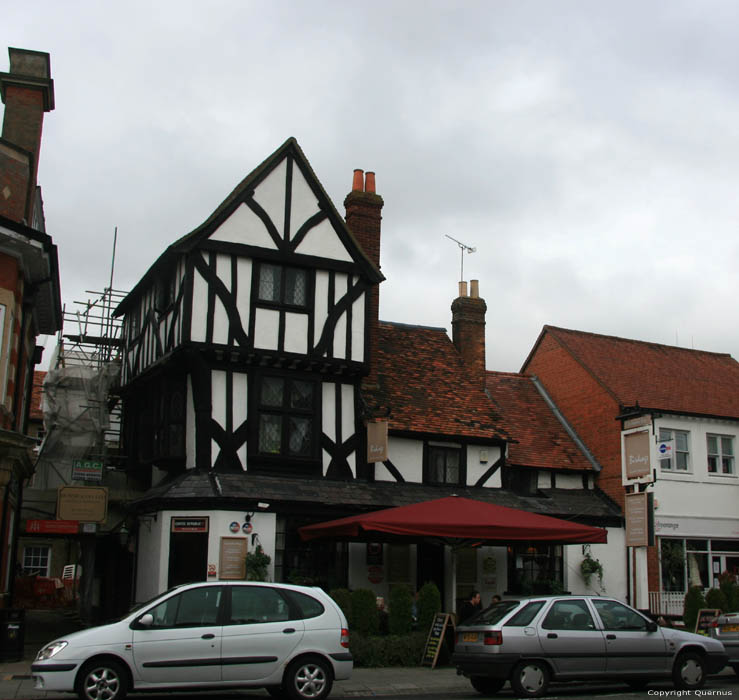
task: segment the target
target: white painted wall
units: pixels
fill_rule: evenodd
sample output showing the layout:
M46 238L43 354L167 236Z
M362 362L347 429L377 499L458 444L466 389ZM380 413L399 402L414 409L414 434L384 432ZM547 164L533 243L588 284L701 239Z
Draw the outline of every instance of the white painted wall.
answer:
M186 517L190 518L209 517L208 548L207 564L216 564L216 570L218 575L221 537L247 537L243 532L232 533L229 526L233 521L241 525L244 521L245 512L241 511L176 510L158 512L156 521L150 516L139 518L139 535L137 549L137 578L135 596L137 602L145 601L166 590L169 566L169 540L172 517ZM253 527L252 534L257 534L263 549L272 559L269 569L270 581L274 575L274 568L276 533L276 517L274 513L255 512L251 520ZM248 535L248 550L252 552L251 536Z
M388 440L388 458L401 473L404 479L408 482L422 483L423 468L423 445L421 441L390 436ZM375 463L375 479L379 481L396 481L382 463Z
M469 445L467 448L467 485L474 485L478 480L501 456L501 448L496 446L481 445ZM500 487L500 468L484 486Z
M601 587L598 582L597 576L592 578L590 587L585 586L580 569L583 558L583 545L568 545L564 547L564 588L574 594L605 594L626 601L627 595L626 553L625 538L625 532L623 528L607 527L608 542L604 544L589 544L591 556L601 562L604 572L604 580Z

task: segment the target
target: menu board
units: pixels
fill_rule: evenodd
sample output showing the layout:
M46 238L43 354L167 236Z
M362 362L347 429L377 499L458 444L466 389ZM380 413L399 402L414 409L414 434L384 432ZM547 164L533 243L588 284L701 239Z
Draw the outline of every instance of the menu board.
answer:
M219 578L223 580L244 580L246 577L246 563L245 559L247 552L247 546L248 538L242 537L220 537L220 543Z
M450 625L451 615L448 613L439 612L435 616L430 628L422 659L422 665L430 665L432 669L435 667L446 629Z
M699 609L696 621L695 633L710 636L709 628L714 618L720 615L721 611L718 609Z

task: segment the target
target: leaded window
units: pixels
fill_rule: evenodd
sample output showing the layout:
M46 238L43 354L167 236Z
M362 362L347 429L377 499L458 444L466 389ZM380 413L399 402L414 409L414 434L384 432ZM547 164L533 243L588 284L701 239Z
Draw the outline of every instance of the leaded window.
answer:
M263 376L259 391L258 441L259 453L269 455L283 455L297 457L311 457L314 452L315 383L310 381L277 376Z

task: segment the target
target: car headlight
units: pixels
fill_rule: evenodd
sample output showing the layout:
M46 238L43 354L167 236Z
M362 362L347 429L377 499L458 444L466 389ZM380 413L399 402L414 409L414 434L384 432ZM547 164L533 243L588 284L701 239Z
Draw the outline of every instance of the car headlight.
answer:
M63 641L59 641L50 644L45 647L39 651L37 655L36 660L45 660L53 657L67 646L69 642Z

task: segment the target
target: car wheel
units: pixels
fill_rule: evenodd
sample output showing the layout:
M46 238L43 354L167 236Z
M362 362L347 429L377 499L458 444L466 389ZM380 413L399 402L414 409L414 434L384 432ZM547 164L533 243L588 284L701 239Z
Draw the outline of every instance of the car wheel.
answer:
M128 690L128 676L126 670L122 664L114 660L102 659L102 660L89 662L83 666L77 678L76 691L81 700L122 700L126 697Z
M522 661L515 666L511 678L511 685L516 696L529 698L540 697L545 694L549 684L550 674L548 667L544 664L538 661Z
M317 657L307 657L293 662L287 669L282 686L287 696L293 700L322 700L328 696L331 690L333 681L331 668L328 662Z
M692 651L687 651L678 655L673 668L672 675L674 685L679 689L692 690L701 688L704 684L706 679L706 670L704 658L700 653Z
M470 679L472 685L475 690L484 695L494 695L502 688L506 681L502 679L483 677L478 676Z

